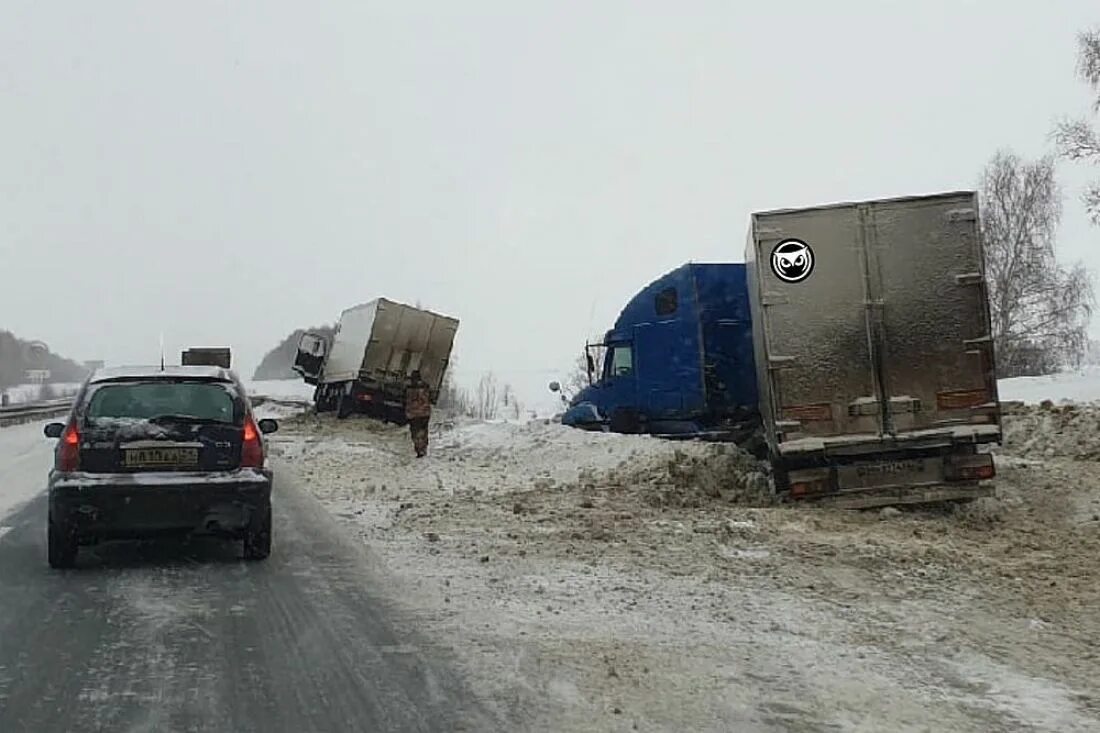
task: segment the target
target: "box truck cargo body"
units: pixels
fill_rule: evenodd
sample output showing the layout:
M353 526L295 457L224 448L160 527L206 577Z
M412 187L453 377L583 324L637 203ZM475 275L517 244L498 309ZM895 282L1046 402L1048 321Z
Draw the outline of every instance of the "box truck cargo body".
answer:
M404 389L413 371L418 371L429 386L433 404L438 397L459 323L457 319L381 298L344 310L331 341L317 334L306 333L300 340L294 368L308 383L316 386L314 399L318 411L336 411L341 418L358 411L401 424L404 420L403 411Z
M850 507L971 498L992 493L993 461L982 445L1001 441L1001 427L976 193L962 192L753 213L745 249L760 408L778 491L793 497L828 498Z

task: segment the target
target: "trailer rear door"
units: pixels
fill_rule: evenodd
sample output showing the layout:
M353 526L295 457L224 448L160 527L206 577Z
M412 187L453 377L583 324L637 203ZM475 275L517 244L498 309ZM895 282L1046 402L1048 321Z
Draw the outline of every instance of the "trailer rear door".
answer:
M764 353L758 367L762 394L770 404L775 430L787 439L857 433L881 434L883 427L877 406L878 384L870 329L860 213L854 205L754 214L750 245L755 247L752 287L755 310ZM792 238L810 244L814 260L811 276L795 284L778 278L770 264L774 248Z
M990 322L981 255L976 194L961 193L907 200L875 202L862 206L872 286L880 303L875 313L881 319L883 392L890 434L956 425L995 423L997 394L993 367Z

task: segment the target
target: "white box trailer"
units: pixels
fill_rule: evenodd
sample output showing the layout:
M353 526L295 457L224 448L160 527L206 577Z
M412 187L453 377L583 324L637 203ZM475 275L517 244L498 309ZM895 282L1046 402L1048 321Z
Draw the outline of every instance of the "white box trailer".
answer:
M761 412L778 491L793 498L815 497L854 507L973 498L992 493L993 460L979 445L1001 441L1000 416L976 193L959 192L753 213L746 250Z
M344 310L330 342L318 334L304 334L300 341L294 368L308 383L316 385L315 401L318 411L336 411L341 418L358 411L399 423L404 422L403 409L404 388L413 371L418 371L429 386L433 403L437 399L448 363L459 323L457 319L381 298Z

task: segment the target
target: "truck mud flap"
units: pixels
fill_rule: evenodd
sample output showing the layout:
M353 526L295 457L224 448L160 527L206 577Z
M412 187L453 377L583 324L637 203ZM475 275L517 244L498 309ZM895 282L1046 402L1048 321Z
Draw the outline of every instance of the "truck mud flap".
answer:
M926 504L967 501L995 495L995 487L991 484L971 483L958 485L945 484L926 486L878 488L862 491L852 491L805 497L791 497L791 501L803 502L845 509L865 509L901 505Z

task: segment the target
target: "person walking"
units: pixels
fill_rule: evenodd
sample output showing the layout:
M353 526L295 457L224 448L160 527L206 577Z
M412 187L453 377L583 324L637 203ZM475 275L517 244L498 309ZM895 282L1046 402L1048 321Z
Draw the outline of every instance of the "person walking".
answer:
M410 431L413 444L417 457L422 457L427 453L428 439L428 427L431 413L430 390L428 385L421 377L419 370L414 370L411 375L405 394L405 414L410 426Z

